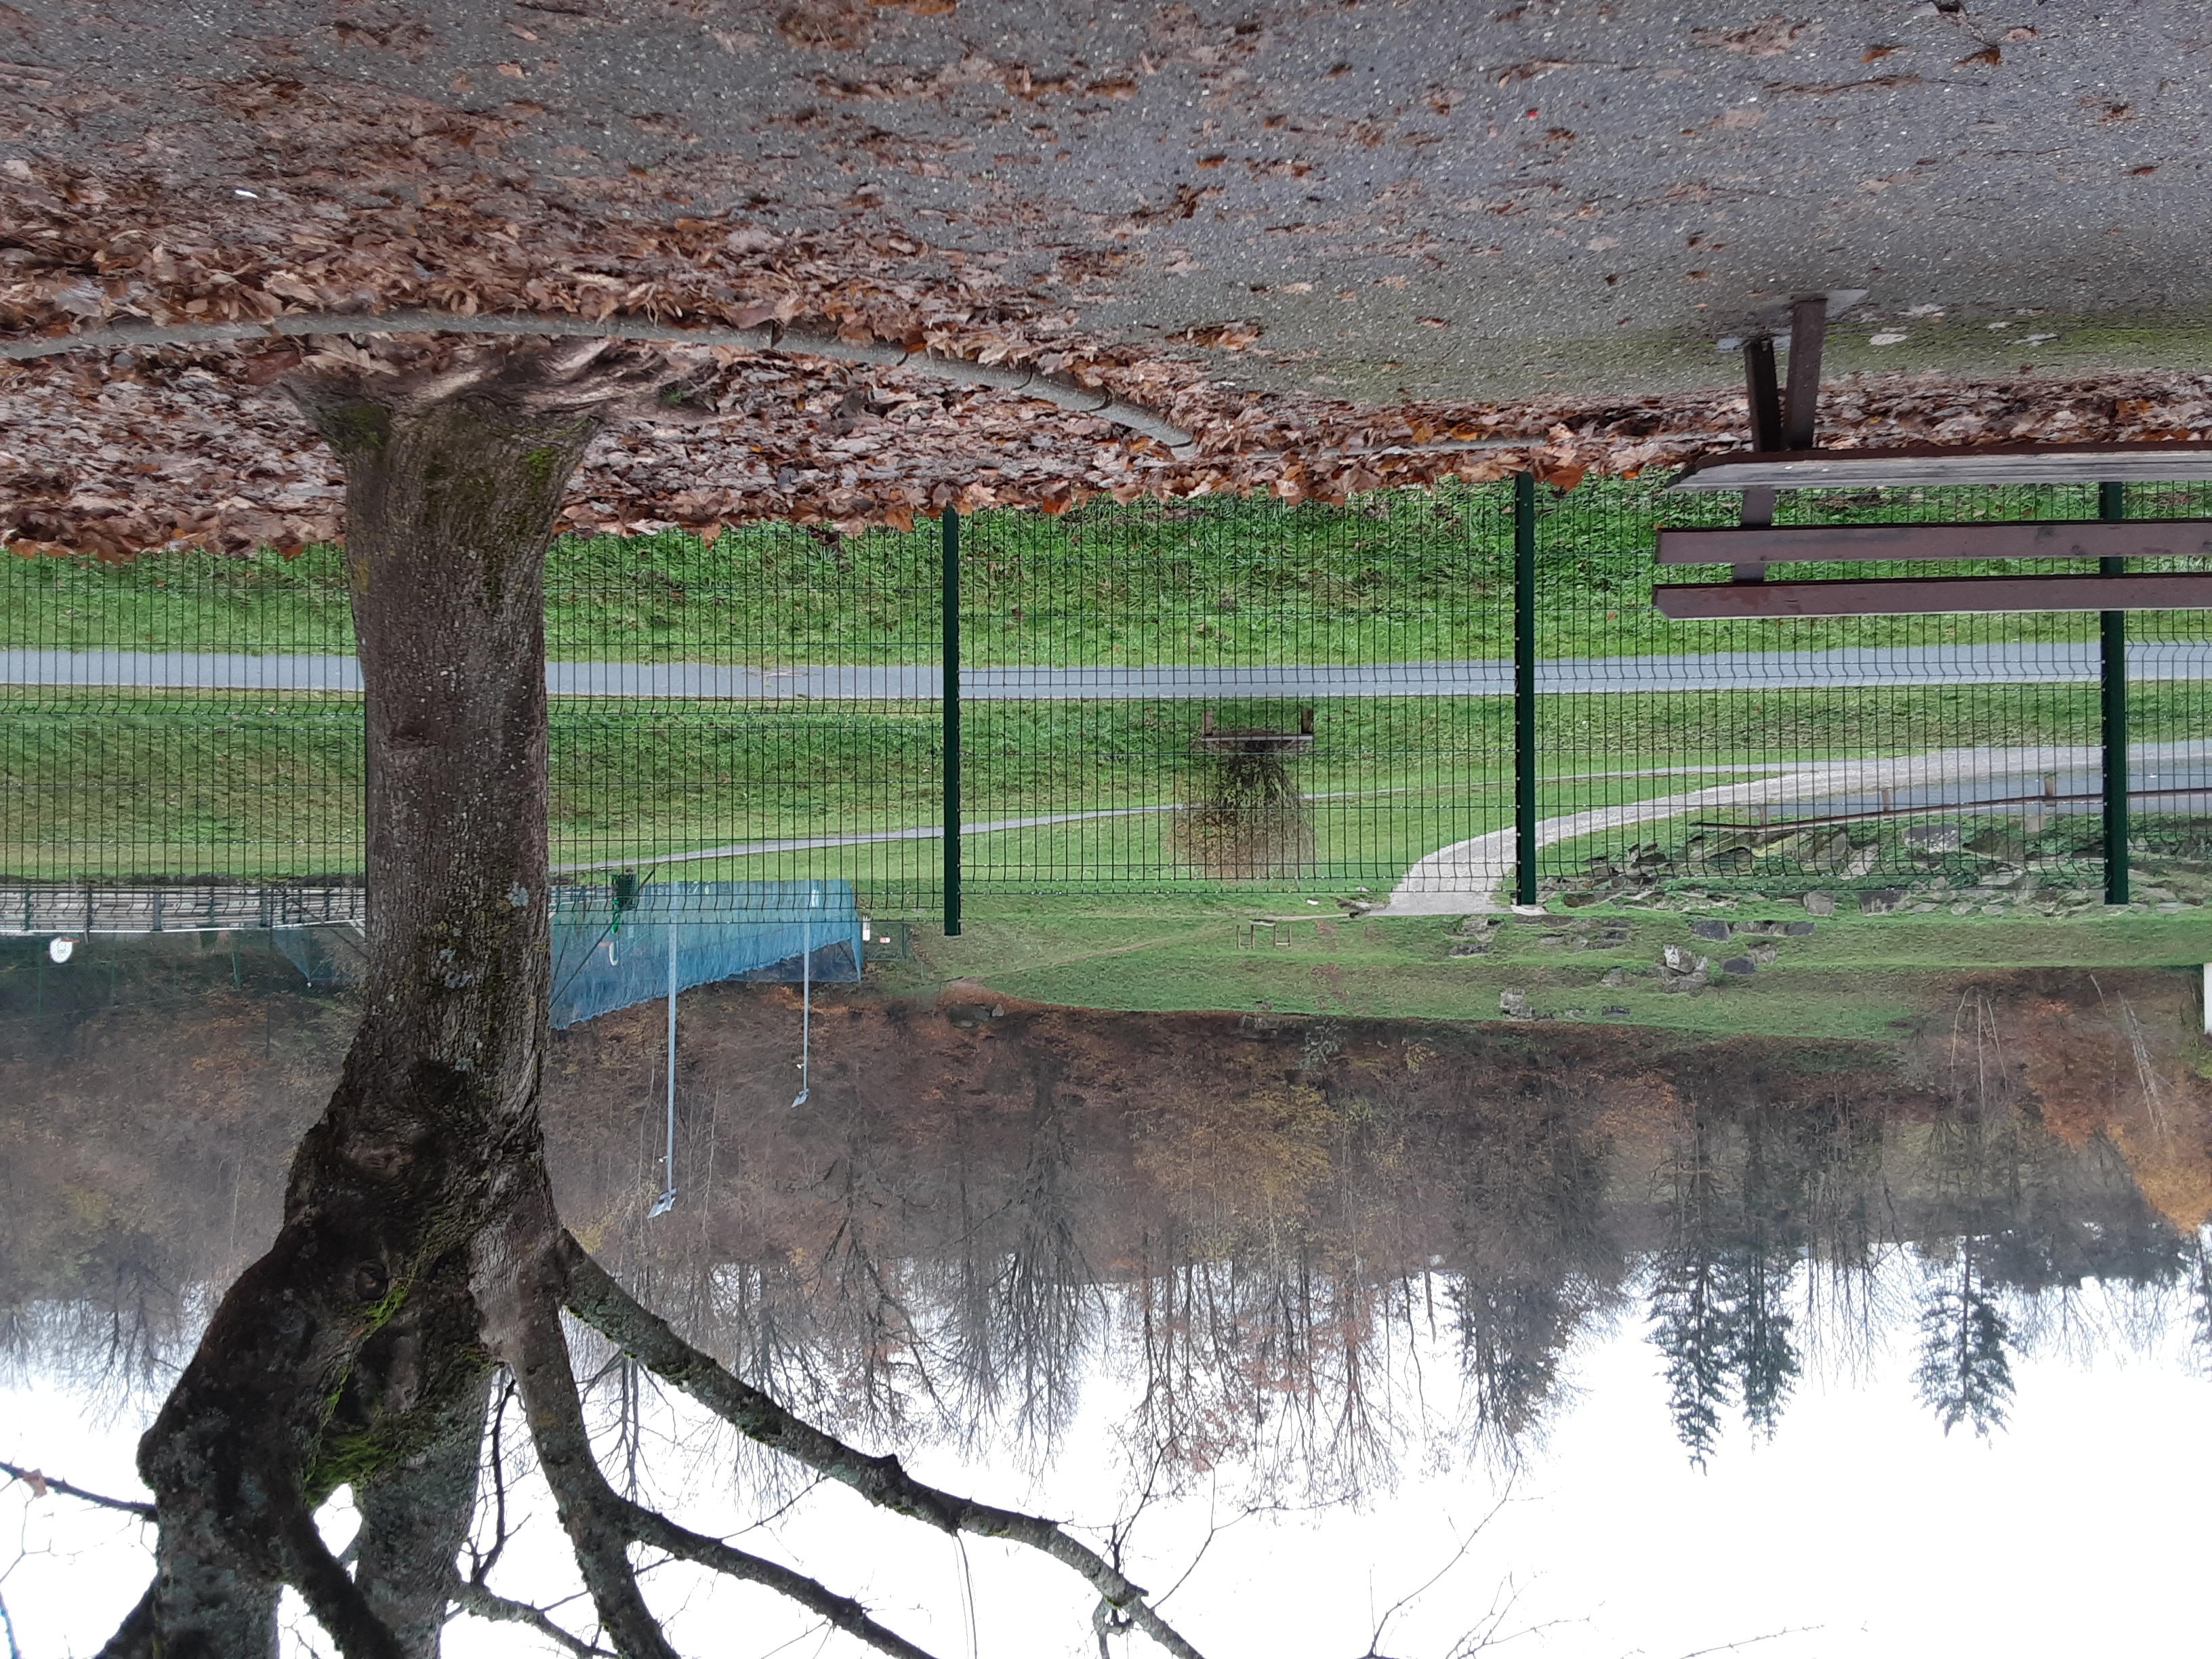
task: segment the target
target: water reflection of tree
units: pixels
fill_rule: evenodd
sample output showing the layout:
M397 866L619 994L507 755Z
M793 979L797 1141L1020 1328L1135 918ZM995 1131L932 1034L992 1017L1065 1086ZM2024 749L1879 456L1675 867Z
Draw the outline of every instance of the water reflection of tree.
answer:
M2199 1271L2185 1242L2147 1207L2112 1142L2070 1146L2047 1132L1992 1056L1935 1100L1910 1083L1685 1063L1662 1085L1547 1059L1473 1033L1448 1036L1352 1022L1300 1054L1186 1033L1152 1060L1133 1021L1015 1016L946 1073L825 1077L808 1114L708 1086L761 1068L732 1054L681 1078L690 1202L647 1227L650 1130L625 1107L604 1132L574 1122L560 1154L595 1249L687 1332L800 1408L880 1445L1006 1444L1033 1468L1049 1457L1097 1360L1121 1369L1139 1404L1126 1425L1133 1463L1171 1479L1229 1471L1255 1497L1305 1503L1371 1491L1449 1447L1508 1464L1539 1439L1568 1392L1572 1350L1640 1277L1677 1426L1695 1457L1711 1456L1730 1418L1772 1434L1803 1370L1854 1360L1893 1325L1942 1327L1931 1407L1998 1420L2002 1370L2023 1345L2137 1340L2086 1322L2114 1309L2152 1331ZM179 1198L175 1221L71 1237L76 1270L10 1269L7 1340L94 1375L128 1371L158 1387L194 1322L181 1297L229 1247L219 1206ZM584 1358L617 1425L650 1404L587 1339ZM0 1215L0 1259L27 1263L24 1210ZM1461 1413L1439 1415L1434 1358L1457 1365ZM1904 1306L1890 1308L1908 1261L1926 1267ZM12 1145L18 1190L43 1184ZM2141 1286L2135 1315L2108 1292ZM1648 1179L1650 1206L1626 1200Z
M999 1424L1032 1462L1042 1462L1057 1444L1079 1403L1081 1376L1096 1343L1102 1303L1082 1245L1071 1181L1073 1150L1057 1066L1048 1064L1036 1068L1024 1161L1001 1201L979 1211L968 1172L973 1149L960 1144L960 1224L939 1295L947 1309L944 1340L958 1387L951 1418L973 1443L990 1425Z
M1449 1291L1467 1392L1467 1434L1472 1444L1488 1458L1510 1465L1540 1434L1558 1401L1567 1349L1587 1323L1616 1300L1622 1272L1620 1249L1611 1238L1602 1214L1607 1161L1602 1140L1593 1133L1567 1133L1555 1117L1492 1112L1458 1159L1461 1181L1452 1212L1453 1249L1439 1265L1452 1274Z
M1960 1007L1965 1041L1954 1032L1951 1073L1953 1098L1928 1127L1925 1157L1930 1186L1953 1231L1920 1243L1927 1274L1917 1312L1921 1341L1913 1383L1947 1433L1964 1422L1983 1438L2002 1425L2014 1389L2011 1372L2012 1328L1991 1291L1991 1262L2008 1262L2041 1279L2051 1252L2035 1221L2043 1170L2021 1113L1987 1002L1976 997Z
M1707 1113L1693 1105L1686 1114L1686 1132L1677 1139L1658 1175L1668 1234L1654 1261L1650 1296L1651 1340L1663 1359L1669 1417L1692 1462L1702 1468L1718 1440L1722 1413L1729 1403L1735 1331L1722 1261L1728 1206L1714 1145L1714 1127Z
M1701 1103L1687 1106L1657 1176L1667 1235L1652 1263L1651 1339L1663 1358L1670 1415L1692 1461L1702 1468L1717 1446L1723 1413L1733 1403L1753 1433L1771 1437L1802 1365L1790 1300L1808 1251L1808 1195L1823 1175L1822 1155L1835 1146L1819 1113L1789 1113L1761 1103L1728 1116ZM1839 1213L1850 1217L1859 1206L1845 1202Z
M1744 1115L1745 1155L1741 1190L1741 1228L1740 1239L1726 1259L1735 1325L1734 1353L1743 1419L1754 1433L1771 1437L1783 1405L1802 1368L1792 1340L1796 1322L1784 1305L1798 1269L1802 1243L1796 1218L1801 1212L1804 1169L1799 1158L1776 1155L1797 1150L1779 1137L1774 1113L1756 1108Z
M1973 1237L1962 1237L1950 1261L1931 1273L1919 1313L1922 1343L1913 1380L1920 1400L1936 1414L1946 1434L1964 1422L1983 1438L2002 1425L2014 1392L2010 1362L2011 1328L1990 1291Z
M2149 1208L2108 1135L2100 1129L2077 1149L2054 1134L2024 1089L1996 1008L1984 994L1963 997L1951 1036L1947 1100L1926 1125L1917 1184L1928 1194L1913 1244L1923 1265L1916 1389L1947 1431L1964 1423L1982 1437L2002 1426L2013 1393L2012 1358L2032 1341L2087 1346L2117 1339L2146 1341L2164 1322L2166 1297L2187 1280L2188 1243ZM2100 1285L2100 1310L2118 1312L2135 1331L2087 1330L2081 1291L2092 1281Z
M1127 1309L1138 1344L1133 1440L1152 1448L1166 1467L1202 1472L1243 1462L1264 1486L1294 1471L1301 1444L1311 1449L1316 1380L1313 1345L1335 1291L1310 1255L1313 1204L1326 1191L1330 1146L1328 1101L1318 1088L1300 1080L1221 1096L1181 1090L1148 1104L1133 1125L1134 1164L1153 1193L1135 1253ZM1309 1462L1309 1479L1324 1478Z

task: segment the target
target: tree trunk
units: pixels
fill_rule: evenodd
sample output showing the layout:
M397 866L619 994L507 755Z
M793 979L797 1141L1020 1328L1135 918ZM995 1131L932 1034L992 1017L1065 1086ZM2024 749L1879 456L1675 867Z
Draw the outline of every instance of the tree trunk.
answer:
M1071 1566L1180 1659L1200 1659L1123 1575L1049 1522L945 1494L802 1422L682 1341L605 1275L560 1227L544 1164L538 1103L550 980L542 568L560 495L607 407L658 373L648 361L611 362L605 343L482 361L433 377L307 380L289 388L344 462L348 483L347 560L367 712L369 923L363 1014L332 1099L294 1157L277 1240L233 1285L138 1451L158 1520L155 1584L107 1646L120 1659L271 1659L278 1589L290 1584L347 1659L431 1659L452 1595L587 1652L536 1608L458 1582L453 1561L471 1516L489 1373L495 1357L514 1378L536 1451L605 1636L623 1659L674 1659L629 1557L637 1544L777 1591L896 1659L928 1656L817 1581L686 1528L612 1492L594 1461L561 1319L565 1304L733 1422L891 1508L944 1528L1018 1540ZM313 1515L337 1485L352 1486L364 1517L357 1572L349 1574L320 1540Z
M454 1565L474 1513L489 1379L487 1373L475 1389L464 1392L445 1412L444 1431L421 1449L355 1481L354 1491L361 1520L356 1550L355 1577L375 1616L392 1632L407 1659L435 1659L455 1574Z
M495 371L433 383L310 380L290 389L346 466L347 564L365 696L368 776L368 964L362 1020L333 1098L295 1156L277 1241L232 1287L138 1453L160 1516L154 1620L162 1659L267 1655L277 1583L292 1582L347 1654L424 1654L421 1595L410 1590L380 1609L330 1557L313 1530L313 1510L335 1486L352 1482L375 1514L431 1475L447 1491L418 1539L448 1566L466 1511L459 1469L472 1492L486 1368L471 1281L475 1241L519 1193L543 1189L538 1096L549 981L542 563L563 487L599 423L595 399L513 359ZM404 1605L403 1636L377 1615Z

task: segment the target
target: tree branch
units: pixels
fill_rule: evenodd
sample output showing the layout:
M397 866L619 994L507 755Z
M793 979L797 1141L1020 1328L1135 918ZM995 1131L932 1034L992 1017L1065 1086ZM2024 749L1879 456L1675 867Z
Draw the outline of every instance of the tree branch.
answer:
M750 328L684 328L621 317L594 320L567 314L462 316L457 313L413 309L371 313L299 313L267 319L170 325L127 322L74 334L0 341L0 361L37 358L74 350L241 343L287 336L447 332L500 336L553 336L771 351L900 368L934 378L1018 392L1074 412L1086 413L1157 441L1182 459L1195 453L1197 437L1155 411L1060 374L1049 374L1020 365L981 363L886 342L849 342L834 334L789 329L772 321Z
M32 1486L34 1493L40 1496L49 1491L106 1509L131 1515L142 1520L151 1522L156 1519L155 1506L150 1503L113 1498L88 1491L39 1470L24 1468L0 1460L0 1472Z
M562 1240L567 1270L569 1310L647 1367L744 1433L851 1487L871 1503L951 1533L963 1531L1019 1542L1043 1553L1085 1577L1105 1601L1178 1659L1201 1659L1201 1656L1150 1607L1142 1589L1054 1522L1041 1517L975 1502L928 1486L908 1474L893 1456L869 1456L802 1419L678 1336L666 1322L636 1300L565 1232Z
M521 1398L539 1467L555 1496L556 1510L602 1625L622 1659L678 1659L642 1596L626 1550L632 1540L626 1504L609 1487L593 1457L560 1315L562 1232L542 1182L478 1241L477 1280L487 1344L509 1369Z
M933 1659L926 1650L874 1621L860 1602L832 1592L817 1580L702 1534L693 1533L650 1509L632 1504L630 1521L636 1540L728 1577L765 1585L817 1613L829 1623L896 1659Z
M278 1521L280 1534L277 1542L286 1581L300 1593L310 1613L336 1643L345 1659L409 1659L398 1636L371 1606L365 1593L329 1550L305 1506L289 1506Z
M480 1583L458 1579L449 1591L453 1606L459 1610L491 1621L519 1623L562 1646L578 1659L616 1659L612 1650L601 1648L572 1634L552 1620L544 1610L532 1604L498 1595Z
M601 1617L625 1659L643 1654L674 1655L646 1607L627 1556L626 1545L637 1541L728 1576L769 1586L894 1659L933 1659L931 1655L874 1621L859 1602L836 1594L810 1577L679 1526L658 1512L620 1497L607 1483L592 1455L555 1305L521 1313L530 1330L525 1354L510 1358L545 1475Z

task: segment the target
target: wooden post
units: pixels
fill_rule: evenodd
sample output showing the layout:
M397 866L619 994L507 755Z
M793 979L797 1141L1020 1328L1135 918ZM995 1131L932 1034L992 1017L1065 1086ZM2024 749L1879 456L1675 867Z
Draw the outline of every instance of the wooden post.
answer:
M2105 898L2107 904L2125 904L2130 899L2128 708L2125 611L2107 611L2100 613L2100 698L2103 754L2103 835L2105 851ZM2124 488L2118 482L2100 483L2100 518L2115 521L2125 518ZM2125 559L2107 556L2100 560L2100 574L2119 575L2125 571Z
M957 510L948 505L942 514L941 596L942 647L942 816L944 933L948 938L960 935L962 903L960 697L959 528Z
M1515 477L1514 730L1516 851L1516 903L1534 905L1537 901L1537 784L1535 653L1535 606L1536 479L1525 471Z
M1761 335L1745 340L1743 350L1753 449L1756 452L1774 452L1784 447L1784 428L1772 338ZM1772 489L1755 486L1745 489L1740 521L1746 526L1771 525L1776 494ZM1764 579L1764 568L1739 564L1734 578L1740 580Z
M1753 451L1775 452L1784 447L1784 431L1773 340L1761 334L1744 341L1743 349Z
M1796 300L1791 308L1791 344L1784 411L1784 447L1791 450L1808 450L1815 447L1817 405L1828 304L1825 294Z

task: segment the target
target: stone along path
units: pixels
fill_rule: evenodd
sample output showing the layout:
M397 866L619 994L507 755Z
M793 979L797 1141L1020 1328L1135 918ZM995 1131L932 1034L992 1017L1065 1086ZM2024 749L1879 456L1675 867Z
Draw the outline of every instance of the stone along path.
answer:
M2011 749L1968 748L1895 758L1825 762L1779 769L1763 777L1582 811L1539 820L1536 842L1540 848L1631 825L1666 821L1698 811L1798 808L1801 818L1874 810L1887 792L1911 798L1894 805L1902 811L1968 807L1977 801L2039 794L2048 776L2060 779L2059 795L2094 792L2102 755L2094 747L2048 745ZM1510 827L1454 843L1419 860L1374 915L1460 915L1503 908L1498 893L1510 884L1517 860L1517 832ZM2160 789L2160 810L2212 811L2212 742L2197 741L2136 745L2130 779L2139 789ZM2075 801L2056 810L2090 810ZM1790 819L1778 817L1771 827L1786 828Z

